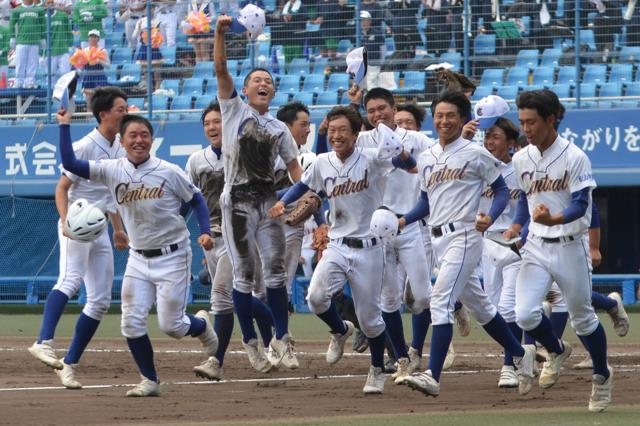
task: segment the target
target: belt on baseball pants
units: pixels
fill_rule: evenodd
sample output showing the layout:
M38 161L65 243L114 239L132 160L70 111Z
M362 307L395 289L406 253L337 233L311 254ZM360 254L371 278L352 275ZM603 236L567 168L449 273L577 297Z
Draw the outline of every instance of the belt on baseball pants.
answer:
M136 250L134 251L146 257L149 258L157 257L165 254L169 254L178 250L180 245L176 243L164 248L156 249Z
M331 241L338 244L343 244L349 247L354 248L369 248L374 246L377 244L377 240L374 238L367 239L363 239L351 238L346 237L344 238L338 238Z
M431 228L431 232L432 236L437 238L442 236L456 231L457 230L461 230L466 228L465 224L461 222L454 222L450 223L440 226L436 226Z
M562 237L551 238L543 237L539 237L543 242L548 243L552 243L569 242L573 241L577 239L572 236L560 236Z

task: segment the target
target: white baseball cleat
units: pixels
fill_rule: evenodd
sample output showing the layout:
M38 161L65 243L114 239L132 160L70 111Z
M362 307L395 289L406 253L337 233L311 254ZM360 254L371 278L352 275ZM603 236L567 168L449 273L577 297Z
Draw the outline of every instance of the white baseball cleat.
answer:
M453 367L455 361L456 355L454 348L452 343L450 343L447 354L444 361L442 369L444 371L446 371Z
M159 382L153 381L141 375L142 381L131 390L127 391L126 396L129 397L141 397L160 396L160 386Z
M252 338L246 343L242 342L243 346L247 353L251 366L256 370L263 373L268 373L273 368L272 363L268 360L262 347L258 342L257 338Z
M55 370L63 386L68 389L82 389L82 384L75 380L74 374L77 364L66 364L62 358L60 361L64 367L60 370Z
M515 370L515 367L510 365L503 365L501 371L499 380L498 385L499 388L517 388L519 385L519 380Z
M404 379L404 383L414 390L417 390L426 395L436 397L439 395L440 386L438 382L433 378L431 374L431 370L427 370L426 372L415 373L409 376Z
M540 388L545 389L549 389L558 381L562 367L571 354L572 348L567 341L562 341L565 350L560 354L550 353L548 359L543 365L542 371L540 372L539 383Z
M470 333L470 319L468 311L463 305L460 309L454 312L454 320L458 328L460 335L464 337L468 336Z
M585 358L581 361L573 366L574 369L592 369L593 367L593 362L590 355L588 353Z
M547 318L551 318L552 311L552 307L551 303L545 300L545 301L542 302L542 309L543 313Z
M608 367L609 373L609 378L605 379L605 377L597 374L592 376L592 391L589 402L589 412L602 412L608 407L611 401L611 394L613 386L613 370L610 366Z
M327 363L334 364L338 362L342 357L344 352L344 348L346 341L351 334L353 334L355 328L353 324L349 321L344 321L347 330L344 334L336 333L331 333L331 338L329 346L327 351L326 358Z
M52 345L54 340L44 340L40 343L36 342L28 348L29 353L36 358L42 362L46 365L54 369L59 370L63 368L61 361L56 357L55 352Z
M522 396L528 394L531 390L533 385L536 350L535 345L522 345L525 352L524 357L517 359L519 358L514 357L514 363L517 369L517 374L519 382L519 392Z
M628 314L627 314L621 297L618 292L613 292L608 295L608 297L616 300L617 306L608 311L607 311L611 318L613 322L614 326L614 330L619 337L623 337L627 335L630 326Z
M219 381L223 379L223 368L218 360L215 356L212 356L199 365L194 367L193 370L196 376L210 380L214 380Z
M406 377L411 375L415 370L412 370L411 363L410 359L404 357L397 360L397 368L396 372L391 375L393 379L396 384L403 384Z
M412 372L419 371L421 370L422 358L422 357L415 348L411 347L410 347L408 351L410 362L410 367Z
M274 336L270 342L269 353L269 360L276 368L281 365L290 369L296 369L300 367L294 349L294 342L289 334L285 334L282 339L278 339Z
M208 312L205 310L200 310L194 316L205 321L205 331L196 337L200 340L203 347L203 351L208 357L214 356L217 350L218 346L218 338L212 326Z
M366 382L362 392L366 395L379 394L383 393L386 377L381 367L375 367L372 365L370 367Z

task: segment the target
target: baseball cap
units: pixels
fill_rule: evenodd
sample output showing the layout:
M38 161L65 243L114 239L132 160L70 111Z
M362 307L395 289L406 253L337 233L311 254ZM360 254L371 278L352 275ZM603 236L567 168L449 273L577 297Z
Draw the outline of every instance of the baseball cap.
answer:
M372 16L369 11L363 10L360 13L360 18L363 19L372 19Z
M254 39L263 33L266 22L264 10L252 4L248 4L243 8L241 9L237 17L234 18L230 26L230 31L237 33L241 33L248 32L251 38Z
M354 75L354 81L356 85L360 84L366 75L367 71L367 51L365 47L361 47L352 50L346 57L347 68L347 72L348 72Z
M88 36L95 36L100 38L101 37L100 32L98 29L93 29L88 32Z
M474 113L475 119L479 120L479 129L487 129L494 125L498 118L507 113L510 109L506 101L501 97L494 95L489 95L477 102L474 108Z
M400 154L404 148L400 137L390 128L383 123L378 123L377 130L379 135L378 152L378 159L388 159Z
M59 78L54 87L52 94L53 99L60 102L61 106L66 110L69 110L73 112L74 107L73 98L77 87L78 75L75 70L64 74Z

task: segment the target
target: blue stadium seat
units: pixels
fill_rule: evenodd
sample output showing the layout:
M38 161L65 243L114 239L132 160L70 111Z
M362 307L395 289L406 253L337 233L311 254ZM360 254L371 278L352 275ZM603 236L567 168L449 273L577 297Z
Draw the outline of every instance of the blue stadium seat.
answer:
M597 47L595 42L595 38L594 31L592 30L581 30L580 33L580 42L582 46L586 45L590 51L596 51Z
M112 64L110 68L105 69L104 72L107 78L107 82L111 85L114 86L118 85L118 77L117 75L119 66Z
M625 63L635 63L640 61L640 46L624 46L620 51L618 58L618 62Z
M559 65L560 59L562 55L562 49L556 48L548 48L543 51L541 62L539 66L554 67L558 67Z
M193 73L193 77L197 77L207 79L214 77L214 66L213 62L209 61L202 61L196 63Z
M141 64L130 63L122 66L118 82L119 85L131 86L140 84L141 78Z
M461 69L462 58L462 54L456 51L448 51L441 54L439 58L439 62L441 63L445 62L449 63L453 66L452 70L457 71Z
M227 68L232 77L237 76L238 74L238 60L234 59L228 59L227 62Z
M152 105L154 110L166 110L167 108L169 97L168 97L164 95L154 95L156 94L152 95Z
M349 90L349 80L350 76L347 74L338 73L334 73L329 76L329 79L327 85L327 91Z
M206 86L206 94L208 95L217 96L217 92L218 86L217 80L215 78L211 78L206 80L207 85Z
M242 60L239 65L239 70L238 75L243 77L247 75L253 69L251 59L249 58L245 58L247 59Z
M482 86L483 85L476 87L476 88L472 97L472 100L476 101L481 99L489 95L493 94L494 87L492 86Z
M312 65L312 69L314 74L320 74L324 75L325 71L329 64L329 59L324 57L318 57L311 63Z
M607 72L606 65L602 64L591 64L585 66L585 70L583 76L582 81L586 83L593 83L600 84L606 82L606 74Z
M571 86L567 84L557 84L550 87L550 90L554 92L560 98L570 98L571 96Z
M216 96L205 95L203 96L196 97L195 105L195 109L202 110L203 110L212 102L218 101L217 100Z
M263 56L267 58L269 58L270 57L271 47L270 41L258 41L257 45L258 55L259 56Z
M496 94L506 100L512 100L516 98L518 93L518 86L512 85L504 85L502 86L498 86Z
M124 47L124 33L120 32L106 32L105 37L105 49L110 50L116 48Z
M600 84L599 97L620 97L622 94L622 85L617 82L611 82L607 83Z
M275 11L277 7L277 0L263 0L264 7L266 11L271 12Z
M181 95L172 98L171 103L171 110L179 110L192 109L192 95Z
M578 80L575 66L561 66L557 75L556 84L560 85L565 84L569 85L574 86Z
M316 105L328 105L332 106L337 104L338 102L337 93L334 91L326 91L318 93L318 96L316 100Z
M144 110L144 104L146 100L146 98L127 98L127 103L129 107L134 106L141 110Z
M200 96L203 92L204 79L199 77L193 77L185 79L183 85L181 94L185 95L194 96Z
M179 50L184 51L188 51L193 49L193 46L189 43L187 35L181 31L177 31L176 34L176 48Z
M287 68L287 73L293 75L304 76L310 74L311 65L309 61L305 58L293 58L289 64Z
M295 101L300 102L308 106L313 104L314 93L310 92L298 92L296 93L295 93L292 100Z
M300 88L300 75L296 74L290 74L288 75L282 75L280 78L278 90L280 92L289 93L293 94L299 92Z
M494 55L496 52L496 34L478 34L474 40L474 55Z
M620 63L610 65L610 74L607 82L624 83L633 81L633 64Z
M233 79L234 87L238 93L239 95L244 85L244 77L242 76L234 76Z
M554 80L554 68L544 66L540 66L533 70L533 76L532 85L542 85L549 86L553 84Z
M508 69L507 72L507 78L506 85L514 85L519 87L523 87L528 85L529 73L529 69L525 67L520 67L516 66Z
M338 43L337 50L337 54L342 56L346 56L350 49L351 50L353 46L350 40L348 39L340 39Z
M584 83L580 83L580 94L581 98L584 97L595 97L596 95L596 83L590 82L582 82ZM577 96L577 91L576 94Z
M405 71L403 80L404 80L402 87L395 90L394 92L402 94L419 93L425 93L425 75L424 71Z
M176 96L180 93L179 87L180 89L180 84L181 80L179 79L168 79L166 80L162 80L160 87L162 89L168 90L172 90Z
M163 57L164 62L162 63L165 65L171 66L175 66L176 62L176 60L177 50L175 46L169 47L164 46L160 48L161 53Z
M127 47L120 47L114 49L111 59L111 63L116 65L120 65L130 63L132 63L132 57L133 53L131 48Z
M490 68L484 70L480 82L480 86L498 86L503 84L504 74L504 69L500 68Z
M331 109L323 108L313 108L315 109L310 109L310 119L313 121L321 122L330 110Z
M289 93L287 93L279 91L275 95L271 102L271 106L274 107L278 107L287 104L289 101Z
M640 96L640 82L632 82L626 84L626 89L625 96Z
M324 91L324 84L325 78L324 74L308 74L304 79L303 85L302 89L304 92L317 93Z
M396 49L395 41L393 37L392 36L390 37L385 37L385 44L384 42L385 50L385 57L387 57L394 53Z
M539 51L536 49L523 49L518 52L515 67L522 67L527 68L530 70L534 70L538 65L539 59L538 61Z

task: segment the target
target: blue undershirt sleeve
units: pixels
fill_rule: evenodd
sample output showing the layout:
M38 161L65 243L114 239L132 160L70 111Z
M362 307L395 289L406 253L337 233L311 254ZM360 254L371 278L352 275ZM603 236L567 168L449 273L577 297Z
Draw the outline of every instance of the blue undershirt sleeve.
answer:
M527 200L525 193L521 192L516 206L516 210L513 223L517 224L521 226L524 226L526 222L530 219Z
M421 193L416 205L407 214L403 215L407 225L408 225L421 219L429 215L430 211L429 210L428 196L425 191L421 191Z
M590 229L598 229L601 227L600 220L599 211L595 202L595 201L592 200L592 216L591 220Z
M211 235L208 209L204 198L200 192L194 193L194 195L189 204L190 204L195 213L198 223L200 234L206 234Z
M563 223L569 223L574 221L584 216L588 207L588 201L590 189L588 187L581 190L572 193L572 197L571 204L567 208L563 209L562 213L563 217Z
M411 169L417 165L415 158L411 155L409 153L409 158L405 160L401 160L399 156L396 156L392 158L392 163L396 168L400 168L406 170L407 170Z
M510 194L507 186L502 176L500 176L490 185L494 193L494 197L488 214L492 219L495 222L500 215L501 215L508 203Z
M317 134L317 137L315 149L315 153L318 154L324 153L328 152L327 133L323 134Z
M59 126L60 132L60 151L62 159L62 162L64 169L76 175L86 179L90 179L90 166L88 161L76 159L71 140L70 125L66 124L62 124Z
M288 189L288 190L282 197L280 200L286 205L288 205L296 201L309 190L308 186L300 181Z

